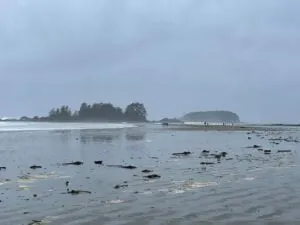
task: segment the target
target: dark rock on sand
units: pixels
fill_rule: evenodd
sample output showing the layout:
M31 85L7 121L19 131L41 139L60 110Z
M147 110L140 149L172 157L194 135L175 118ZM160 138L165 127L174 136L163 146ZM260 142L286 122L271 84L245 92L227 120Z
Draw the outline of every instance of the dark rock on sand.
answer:
M95 164L102 165L103 163L103 161L94 161Z
M161 177L160 175L154 174L150 174L152 175L144 176L144 178L151 179L157 179Z
M212 162L202 162L199 164L204 165L212 165L216 163Z
M29 169L38 169L42 168L42 166L34 165L33 165L29 167L31 168Z
M31 220L33 221L27 224L30 225L38 225L42 223L42 221L40 220Z
M248 136L248 140L251 140L253 138L249 137Z
M215 157L216 159L220 160L222 156L221 154L216 154Z
M124 168L122 169L135 169L138 167L130 165L126 166L122 165L107 165L107 167Z
M88 194L92 194L91 193L90 191L78 190L73 190L66 192L69 194L76 195L84 193Z
M228 153L226 152L221 152L221 156L224 157L226 157Z
M246 147L247 148L261 148L261 146L259 145L255 145Z
M79 161L74 161L76 162L65 163L61 164L65 166L70 165L75 165L80 166L78 165L83 165L83 162Z
M65 184L67 187L69 185L69 181L66 181Z
M34 196L36 199L37 195L38 194L33 194L33 198Z
M290 153L292 151L290 150L278 150L278 153Z
M211 151L207 150L203 150L202 152L203 154L207 154Z
M6 170L6 167L0 167L0 170Z
M174 153L171 155L178 156L186 156L191 154L191 152L189 151L185 151L181 153Z
M271 154L271 150L264 150L264 154Z
M125 188L129 186L127 185L117 185L113 187L116 189Z
M154 171L152 170L150 170L146 169L141 171L143 172L141 173L150 173Z

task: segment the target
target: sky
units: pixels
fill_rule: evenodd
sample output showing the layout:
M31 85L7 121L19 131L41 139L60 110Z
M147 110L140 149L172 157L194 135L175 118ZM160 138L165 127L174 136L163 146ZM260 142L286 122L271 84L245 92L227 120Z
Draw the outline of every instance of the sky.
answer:
M300 0L253 0L249 1L229 0L0 0L0 93L1 99L0 116L46 115L51 108L67 103L72 109L79 108L81 102L111 102L121 108L134 101L143 102L148 110L149 119L159 119L163 117L178 117L191 111L220 110L229 110L237 113L244 122L300 122L300 92L298 86L300 82Z

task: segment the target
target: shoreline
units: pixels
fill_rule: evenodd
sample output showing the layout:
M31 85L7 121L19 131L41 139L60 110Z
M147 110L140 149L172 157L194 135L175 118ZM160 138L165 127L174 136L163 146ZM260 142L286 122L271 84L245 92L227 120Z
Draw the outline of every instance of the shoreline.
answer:
M0 120L0 122L21 123L48 124L46 123L53 124L85 124L130 124L134 126L130 128L148 127L149 129L153 128L156 129L160 129L174 131L277 131L286 129L288 127L295 128L299 126L289 124L285 125L284 124L278 125L274 124L270 125L266 124L239 124L231 125L213 124L209 125L197 124L175 123L169 123L167 126L162 123L149 121L144 122L134 121L33 121L11 120Z
M251 126L243 125L245 126L239 125L232 125L234 126L228 125L211 125L207 126L203 125L192 125L190 124L174 125L171 124L167 126L162 127L167 130L184 131L275 131L282 130L285 128L283 127L267 127L267 125L259 125Z

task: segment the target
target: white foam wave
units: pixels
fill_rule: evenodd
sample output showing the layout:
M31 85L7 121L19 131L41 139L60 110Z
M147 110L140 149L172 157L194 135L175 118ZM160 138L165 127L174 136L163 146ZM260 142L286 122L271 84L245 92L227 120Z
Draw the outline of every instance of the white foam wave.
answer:
M62 130L73 130L94 129L118 129L136 127L135 125L126 123L57 123L39 122L41 123L33 122L0 122L0 131L41 131Z

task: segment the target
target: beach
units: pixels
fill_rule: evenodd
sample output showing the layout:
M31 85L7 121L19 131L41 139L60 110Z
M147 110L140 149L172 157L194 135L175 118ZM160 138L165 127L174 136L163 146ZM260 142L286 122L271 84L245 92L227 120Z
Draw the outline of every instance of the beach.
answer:
M238 224L245 223L268 224L273 220L278 224L294 224L299 221L300 197L299 162L300 130L296 127L252 127L214 126L210 127L186 125L182 126L163 126L156 124L105 124L86 124L76 125L54 124L42 125L36 124L7 124L4 128L0 126L0 171L0 217L1 225L26 224L55 224L73 225L124 224L128 225L153 224Z

